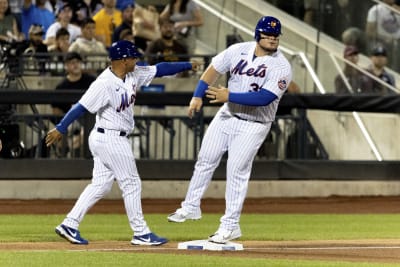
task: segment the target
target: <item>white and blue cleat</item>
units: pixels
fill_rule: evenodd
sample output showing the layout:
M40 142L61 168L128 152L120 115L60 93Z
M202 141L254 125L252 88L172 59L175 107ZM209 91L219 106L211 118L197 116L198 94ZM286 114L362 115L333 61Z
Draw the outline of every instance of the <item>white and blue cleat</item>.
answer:
M85 239L80 236L80 234L79 230L71 228L65 225L61 224L55 228L55 232L61 237L67 240L71 243L73 244L86 245L89 243L88 240Z
M160 237L153 233L149 233L144 235L138 236L133 236L133 240L132 238L131 243L133 245L142 245L155 246L164 244L168 242L168 241L166 238Z

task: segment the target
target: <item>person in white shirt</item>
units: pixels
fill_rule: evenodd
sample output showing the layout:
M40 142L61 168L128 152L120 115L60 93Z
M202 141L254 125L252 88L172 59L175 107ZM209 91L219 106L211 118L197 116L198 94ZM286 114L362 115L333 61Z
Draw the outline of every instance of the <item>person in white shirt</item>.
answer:
M397 71L400 71L400 56L399 45L400 37L400 15L389 7L396 8L395 0L383 0L382 3L377 4L371 7L368 13L366 27L366 34L368 39L369 49L372 49L377 46L381 45L385 47L388 51L391 56L388 63L389 66Z
M82 35L73 42L69 48L69 52L77 52L82 56L85 63L85 70L95 73L99 70L104 69L108 62L108 53L103 43L99 41L95 38L95 29L96 25L95 21L91 18L87 18L82 21L81 29Z
M57 13L57 21L55 22L51 25L50 26L46 32L45 43L49 46L54 44L57 31L61 28L63 28L67 29L70 35L69 39L69 43L71 43L81 35L81 31L80 27L70 23L72 16L72 9L70 5L69 4L65 4L61 6L60 6L56 13Z

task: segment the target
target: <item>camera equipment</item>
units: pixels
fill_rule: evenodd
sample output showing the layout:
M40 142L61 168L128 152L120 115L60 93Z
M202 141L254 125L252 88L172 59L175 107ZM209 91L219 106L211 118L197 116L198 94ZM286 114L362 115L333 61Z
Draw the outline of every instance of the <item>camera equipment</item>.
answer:
M3 80L1 84L0 88L9 88L11 81L15 81L17 84L22 82L15 78L22 76L23 68L23 64L21 56L27 45L26 41L16 42L8 42L0 41L0 68L1 76ZM19 86L23 86L25 84L19 84Z

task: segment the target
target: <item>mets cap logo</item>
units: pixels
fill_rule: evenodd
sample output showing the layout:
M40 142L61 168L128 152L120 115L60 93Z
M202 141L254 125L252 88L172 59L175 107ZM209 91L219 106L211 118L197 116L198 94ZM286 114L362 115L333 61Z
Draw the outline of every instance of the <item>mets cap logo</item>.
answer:
M274 28L277 26L277 22L275 21L271 21L270 24L271 27Z
M284 79L280 79L278 82L278 88L282 90L285 90L287 87L287 81Z

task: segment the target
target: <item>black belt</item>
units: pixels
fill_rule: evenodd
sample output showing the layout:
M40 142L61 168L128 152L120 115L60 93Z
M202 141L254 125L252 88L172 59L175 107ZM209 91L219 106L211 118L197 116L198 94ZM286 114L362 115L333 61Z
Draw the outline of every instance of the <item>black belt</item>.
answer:
M114 131L119 132L119 136L127 136L127 133L124 131L111 130L107 129L107 130L112 131ZM102 133L104 134L106 130L105 129L103 128L98 127L97 130L97 132Z
M264 124L264 122L256 120L251 120L245 119L235 114L233 116L238 119L241 120L251 122L259 123Z

